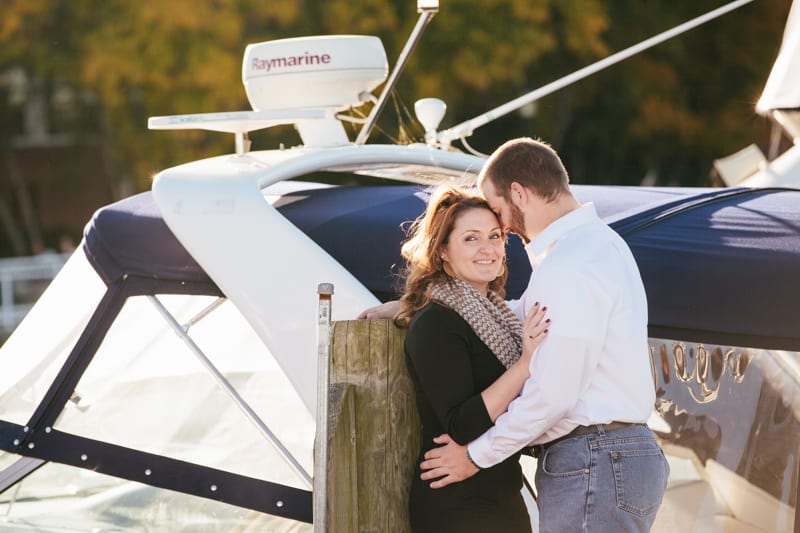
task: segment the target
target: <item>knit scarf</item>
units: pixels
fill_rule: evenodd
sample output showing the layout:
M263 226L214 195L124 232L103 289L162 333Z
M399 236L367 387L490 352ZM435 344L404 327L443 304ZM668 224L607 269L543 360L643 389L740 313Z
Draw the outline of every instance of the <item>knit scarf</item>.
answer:
M431 297L457 312L507 369L520 358L522 349L522 324L502 298L490 290L486 298L468 283L460 279L450 277L445 281L432 284L429 291Z

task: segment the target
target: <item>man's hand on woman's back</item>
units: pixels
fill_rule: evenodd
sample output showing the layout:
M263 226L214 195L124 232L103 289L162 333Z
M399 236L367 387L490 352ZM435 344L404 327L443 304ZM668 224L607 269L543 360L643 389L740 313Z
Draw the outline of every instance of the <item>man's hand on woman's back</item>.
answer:
M393 300L367 309L363 311L358 315L357 319L391 319L395 317L400 310L400 302L397 300Z

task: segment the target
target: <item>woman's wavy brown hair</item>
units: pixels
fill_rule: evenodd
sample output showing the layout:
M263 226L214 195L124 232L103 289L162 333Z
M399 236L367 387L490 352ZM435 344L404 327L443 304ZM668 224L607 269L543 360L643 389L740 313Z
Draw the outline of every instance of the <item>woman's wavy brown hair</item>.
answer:
M408 238L402 245L401 252L406 261L406 266L403 272L404 284L404 292L400 299L401 308L394 320L400 325L407 325L414 314L431 301L428 290L432 283L445 280L448 276L445 272L442 257L443 249L447 244L457 218L466 211L472 209L485 209L493 213L485 200L477 194L452 186L439 186L432 193L425 212L412 223L408 232ZM489 283L489 290L499 294L501 298L505 296L505 284L508 273L504 267L502 274Z

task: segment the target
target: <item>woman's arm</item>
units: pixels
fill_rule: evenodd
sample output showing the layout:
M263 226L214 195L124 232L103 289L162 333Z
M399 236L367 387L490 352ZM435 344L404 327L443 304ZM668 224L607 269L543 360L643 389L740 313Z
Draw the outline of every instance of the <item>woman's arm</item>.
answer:
M508 409L509 404L518 396L530 374L529 369L530 362L534 352L546 335L550 320L543 320L547 307L541 307L537 301L526 319L523 329L523 348L521 357L496 380L480 394L492 423Z
M520 359L483 392L474 389L468 342L464 336L464 331L472 331L453 310L435 306L416 320L411 330L407 333L405 347L414 374L427 400L430 404L445 431L459 444L466 444L490 428L495 419L507 409L508 405L519 393L528 375L528 367L533 353L545 334L547 323L542 320L544 310L533 309L523 329L523 353Z
M493 425L481 396L481 390L475 388L473 371L470 355L473 334L468 325L453 311L434 304L415 318L406 336L405 349L411 371L426 401L435 414L444 432L449 434L457 442L466 443L476 438Z

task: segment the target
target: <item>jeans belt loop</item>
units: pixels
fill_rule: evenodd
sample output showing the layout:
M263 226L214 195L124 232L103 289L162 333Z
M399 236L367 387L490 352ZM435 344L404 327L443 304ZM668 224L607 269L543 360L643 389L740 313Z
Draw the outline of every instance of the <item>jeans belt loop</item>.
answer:
M578 426L568 433L549 442L538 445L530 446L531 452L535 458L539 458L547 448L561 441L580 436L595 434L603 436L609 431L640 425L640 423L622 422L615 421L605 424L598 424L586 426Z

